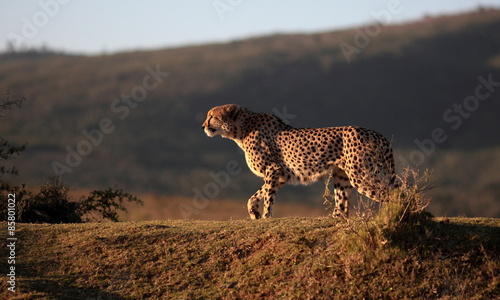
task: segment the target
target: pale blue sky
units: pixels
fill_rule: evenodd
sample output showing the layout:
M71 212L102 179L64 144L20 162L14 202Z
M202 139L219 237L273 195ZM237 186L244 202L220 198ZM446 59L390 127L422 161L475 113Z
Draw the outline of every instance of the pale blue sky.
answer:
M473 10L480 6L500 8L500 0L354 0L350 1L306 0L197 0L191 1L169 0L146 0L142 1L120 0L40 0L36 1L18 0L4 0L0 5L0 51L5 51L8 39L17 47L39 47L44 44L53 49L79 53L91 54L108 53L141 49L152 49L210 42L219 42L277 33L315 32L353 27L375 22L375 15L383 10L388 11L392 23L399 23L418 19L426 15L434 16L442 14L449 14Z

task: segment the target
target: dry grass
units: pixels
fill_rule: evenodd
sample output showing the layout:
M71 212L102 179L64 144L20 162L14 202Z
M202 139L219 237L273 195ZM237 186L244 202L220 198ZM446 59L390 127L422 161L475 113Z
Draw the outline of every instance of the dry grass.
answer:
M370 209L350 220L327 218L281 218L254 221L246 220L213 221L185 220L47 225L39 224L19 224L17 232L16 262L17 290L14 299L409 299L492 299L500 297L500 220L463 218L434 219L424 212L427 201L421 189L426 186L425 180L410 171L401 188L390 194L391 201L375 213ZM11 297L5 280L0 282L0 297Z
M281 219L250 221L177 221L73 224L59 225L20 225L16 264L18 285L17 299L280 299L397 299L406 298L429 299L491 299L500 296L500 219L436 219L415 227L411 234L393 239L391 235L381 234L388 242L373 244L367 243L360 229L354 234L350 223L330 218L285 218ZM0 297L12 296L6 289L6 281L0 282Z

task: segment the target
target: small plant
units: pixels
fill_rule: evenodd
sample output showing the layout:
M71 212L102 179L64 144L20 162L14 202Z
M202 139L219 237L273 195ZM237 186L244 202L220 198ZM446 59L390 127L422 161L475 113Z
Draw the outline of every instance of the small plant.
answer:
M376 206L372 200L366 200L360 196L358 203L363 209L357 211L356 215L346 219L338 225L343 229L337 237L343 255L340 256L341 264L345 275L350 278L360 273L370 274L376 271L379 266L389 260L400 257L397 249L412 249L427 238L428 229L432 223L429 214L424 211L430 201L423 192L431 187L430 182L430 173L426 172L421 176L415 171L407 169L399 179L400 186L396 188L387 188L386 201Z
M325 181L325 188L323 196L324 201L323 204L328 206L327 207L326 210L331 209L333 210L335 207L335 200L334 195L331 191L331 181L333 174L333 170L329 175Z
M421 177L417 171L406 168L399 180L400 186L389 193L388 202L381 207L379 214L375 217L375 221L386 230L389 235L400 234L412 227L425 224L429 219L431 215L425 210L430 203L430 198L426 197L424 192L434 187L430 181L431 173L427 169Z
M368 204L365 199L360 196L358 203L362 209L358 211L356 216L345 220L348 234L348 242L352 243L351 248L355 248L364 252L369 251L373 252L381 248L389 242L400 242L410 235L414 236L415 230L419 230L429 222L431 215L424 209L430 204L430 200L423 192L433 187L430 181L431 173L426 170L421 177L417 171L409 169L405 169L401 177L398 177L399 187L395 188L386 187L387 193L387 200L379 204L378 211L374 210L372 200ZM334 205L334 200L330 188L330 176L325 183L325 192L323 196L326 204Z

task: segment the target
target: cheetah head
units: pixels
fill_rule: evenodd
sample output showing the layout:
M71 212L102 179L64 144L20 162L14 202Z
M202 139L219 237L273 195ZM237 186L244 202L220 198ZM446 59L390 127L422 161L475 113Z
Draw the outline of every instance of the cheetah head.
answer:
M225 105L212 108L207 114L207 117L202 126L202 127L205 132L209 137L213 137L219 134L223 137L228 138L236 138L238 129L237 124L237 119L239 114L244 108L234 104Z

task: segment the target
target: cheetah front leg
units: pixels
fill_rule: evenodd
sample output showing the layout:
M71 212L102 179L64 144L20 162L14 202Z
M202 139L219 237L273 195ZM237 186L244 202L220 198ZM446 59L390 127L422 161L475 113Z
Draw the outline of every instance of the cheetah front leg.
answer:
M261 215L259 211L259 204L263 196L264 190L263 192L264 186L262 186L255 194L251 196L248 202L247 206L250 217L253 220L262 218L261 217Z
M248 209L251 219L259 219L261 216L259 212L259 202L264 199L263 218L268 218L272 217L272 208L274 201L275 196L278 191L285 183L280 181L280 173L279 168L273 167L269 167L266 171L264 181L264 185L249 199L248 204Z

